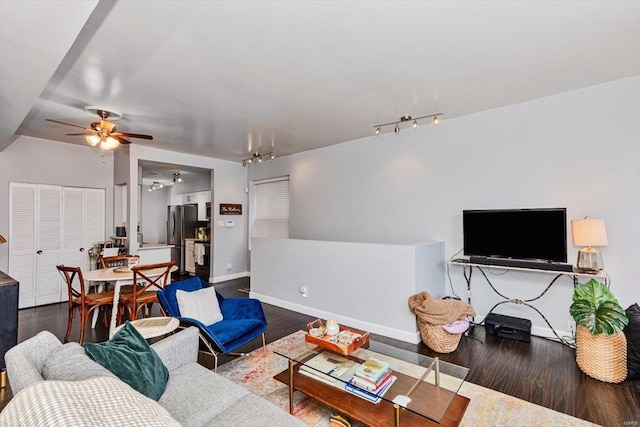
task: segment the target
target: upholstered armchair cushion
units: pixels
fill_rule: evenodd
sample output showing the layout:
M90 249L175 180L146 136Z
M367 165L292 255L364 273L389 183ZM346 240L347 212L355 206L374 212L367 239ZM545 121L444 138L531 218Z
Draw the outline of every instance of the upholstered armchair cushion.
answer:
M178 289L190 292L209 287L209 284L203 281L198 277L193 277L188 279L166 285L163 291L158 291L158 298L165 311L169 316L178 317L184 325L195 325L219 351L225 353L231 352L252 340L266 330L267 324L260 301L256 299L246 298L225 298L216 291L216 296L224 319L211 325L206 325L196 319L183 316L180 311L177 302L176 293Z

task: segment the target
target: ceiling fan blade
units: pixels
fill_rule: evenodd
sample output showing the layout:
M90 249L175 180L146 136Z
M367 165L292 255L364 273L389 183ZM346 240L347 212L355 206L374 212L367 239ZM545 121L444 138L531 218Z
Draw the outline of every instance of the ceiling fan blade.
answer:
M131 144L131 142L122 138L119 136L112 134L110 136L118 141L122 144Z
M90 131L92 130L90 129L88 129L82 126L77 125L60 121L52 119L44 119L48 121L66 125L75 127Z
M123 132L117 132L117 134L127 137L138 138L150 140L153 140L153 137L150 135L138 134Z
M66 134L64 135L71 136L88 136L97 134L94 132L86 132L84 133L72 133Z

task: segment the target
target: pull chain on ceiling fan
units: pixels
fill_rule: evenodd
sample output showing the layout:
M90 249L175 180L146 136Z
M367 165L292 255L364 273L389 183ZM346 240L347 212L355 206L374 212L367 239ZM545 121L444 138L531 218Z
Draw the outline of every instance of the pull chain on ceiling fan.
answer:
M92 146L97 146L103 150L113 150L121 144L130 144L131 142L122 137L133 138L138 138L152 140L153 138L151 135L137 134L125 132L117 132L115 124L107 119L118 120L124 116L119 113L106 110L102 108L88 106L84 107L85 111L95 112L100 118L100 122L92 122L90 128L86 128L81 126L52 119L45 119L48 121L75 127L85 130L85 132L79 133L71 133L65 135L72 136L85 136L87 142Z

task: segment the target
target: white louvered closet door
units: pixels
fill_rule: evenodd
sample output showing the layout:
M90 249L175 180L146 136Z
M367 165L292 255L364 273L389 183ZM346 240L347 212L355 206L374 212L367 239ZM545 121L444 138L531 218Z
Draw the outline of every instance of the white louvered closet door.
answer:
M84 263L83 269L87 270L91 269L91 261L87 251L97 243L106 239L105 231L106 217L106 189L85 189L84 233L83 239L84 255Z
M62 188L57 186L38 185L37 233L36 256L36 288L35 305L40 305L54 303L60 301L62 279L55 267L60 263L61 255L62 203Z
M10 232L8 241L9 249L9 275L19 282L19 308L35 306L36 240L37 185L10 183Z
M105 236L105 190L18 183L10 183L10 204L9 274L20 282L19 307L21 308L66 301L68 297L66 287L56 268L60 264L79 266L84 270L90 269L89 248L99 241L103 241Z
M63 189L63 199L62 203L63 209L63 238L62 242L63 248L62 252L61 263L65 265L74 267L79 266L84 270L84 259L85 253L83 246L84 213L85 195L83 188L72 188L68 187ZM66 288L66 284L63 283L61 287L60 300L63 301L68 299L68 292Z

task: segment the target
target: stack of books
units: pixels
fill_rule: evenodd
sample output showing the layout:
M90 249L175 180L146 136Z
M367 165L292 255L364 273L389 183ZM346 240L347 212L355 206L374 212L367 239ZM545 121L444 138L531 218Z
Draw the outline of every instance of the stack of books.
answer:
M386 391L396 379L392 374L389 363L374 358L370 358L356 368L353 378L347 384L345 388L346 390L375 403L379 402Z

